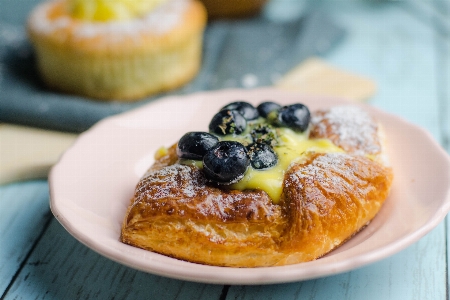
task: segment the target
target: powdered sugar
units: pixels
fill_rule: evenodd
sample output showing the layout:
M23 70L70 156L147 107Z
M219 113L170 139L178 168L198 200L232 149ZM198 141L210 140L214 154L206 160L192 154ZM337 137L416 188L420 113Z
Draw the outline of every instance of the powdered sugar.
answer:
M244 192L228 191L207 185L207 182L201 171L194 167L178 164L174 164L155 171L149 171L138 184L135 195L134 204L147 203L156 210L162 210L181 215L188 213L196 218L206 218L213 217L222 220L231 220L270 219L275 217L279 212L277 208L271 204L270 200L265 193L248 191Z
M151 188L147 192L151 193L153 199L162 199L174 195L174 189L181 193L184 197L189 198L194 196L203 190L206 182L201 176L193 177L191 167L177 164L175 165L167 166L160 170L150 172L144 175L143 179L138 187L140 193L147 188Z
M366 187L370 190L371 186L367 186L367 178L370 178L374 174L364 173L366 161L360 156L356 156L343 153L327 153L316 157L309 163L298 168L290 173L288 182L292 182L296 186L296 190L305 190L308 195L313 199L323 199L326 194L345 193L350 192L356 194L360 192L367 192L363 189L359 189L356 187ZM322 196L317 195L313 196L314 192L322 194ZM319 186L319 189L314 188Z
M313 130L315 135L321 137L328 137L349 153L360 155L379 153L381 151L378 139L377 125L370 116L363 110L355 106L336 106L326 111L314 114L311 121L314 128Z
M152 33L158 35L162 35L169 31L180 22L180 20L188 5L187 0L170 0L162 4L143 17L125 21L95 22L90 22L77 20L75 23L69 15L63 15L53 19L48 17L49 12L54 2L45 3L36 8L30 18L30 26L37 31L46 34L50 34L61 29L66 29L71 31L73 38L90 38L100 35L109 37L115 41L120 42L125 37L135 36L136 38L142 33Z
M301 172L297 173L298 178L303 179L311 177L318 178L324 177L321 170L332 173L336 174L340 174L346 170L343 166L346 162L350 156L346 154L342 153L329 153L324 155L320 155L309 164L302 167ZM331 177L324 178L323 182L320 183L323 185L327 185L334 186L336 182L332 182L340 178L333 176Z

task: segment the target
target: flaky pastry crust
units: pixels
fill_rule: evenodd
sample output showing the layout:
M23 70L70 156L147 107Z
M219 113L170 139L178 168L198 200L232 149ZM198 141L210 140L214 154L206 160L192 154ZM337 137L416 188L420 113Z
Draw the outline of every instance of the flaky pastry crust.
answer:
M177 164L176 145L171 147L167 155L158 159L138 184L123 222L121 239L124 243L180 259L203 264L238 267L255 267L285 265L309 261L321 257L340 245L368 224L378 212L388 195L393 177L392 170L376 158L384 155L382 145L377 133L379 129L374 121L367 117L363 122L357 115L344 120L335 117L332 110L314 112L311 124L311 136L327 137L345 149L346 153L312 153L300 162L292 164L285 174L281 200L275 205L265 192L257 190L229 190L211 185L197 167ZM366 126L362 143L353 141L351 134L343 135L344 131L352 130L355 126Z

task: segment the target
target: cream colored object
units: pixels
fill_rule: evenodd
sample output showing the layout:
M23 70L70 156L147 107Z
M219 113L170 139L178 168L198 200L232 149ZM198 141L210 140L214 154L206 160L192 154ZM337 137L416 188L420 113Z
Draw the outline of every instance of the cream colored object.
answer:
M287 74L276 83L276 86L283 89L298 91L308 95L325 96L339 97L355 101L361 101L366 100L375 94L376 90L376 85L372 80L339 69L332 66L317 58L310 58L299 65Z
M0 184L8 183L16 181L39 178L46 178L49 170L57 161L62 153L73 143L77 135L52 131L7 124L0 124Z

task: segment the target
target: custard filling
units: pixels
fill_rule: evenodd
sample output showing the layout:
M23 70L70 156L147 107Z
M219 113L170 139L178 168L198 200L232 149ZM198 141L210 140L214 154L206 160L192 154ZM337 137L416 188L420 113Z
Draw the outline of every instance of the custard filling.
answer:
M86 21L96 21L100 22L113 21L122 21L140 17L150 12L163 3L169 0L68 0L68 11L72 17Z
M254 168L250 165L244 175L244 177L237 182L223 187L240 190L251 190L255 189L265 191L275 204L279 202L283 187L284 175L286 171L292 163L299 162L311 153L321 153L344 152L341 148L335 145L328 139L308 139L309 132L298 133L288 128L274 128L275 136L273 137L274 141L272 146L278 157L278 161L276 165L270 168L258 170ZM231 134L220 137L220 140L237 141L247 146L253 142L250 133L257 125L267 125L260 119L250 124L244 132L239 135ZM179 159L180 164L196 166L198 168L203 168L202 161L186 159Z
M278 163L273 167L268 169L260 170L255 169L250 166L242 179L237 183L230 185L230 188L239 190L254 189L262 190L266 192L275 204L279 202L283 186L284 175L286 171L292 163L298 162L305 158L308 153L321 153L344 152L342 149L336 146L328 139L309 139L305 133L299 134L288 128L279 128L279 145L275 146L274 150L278 157Z

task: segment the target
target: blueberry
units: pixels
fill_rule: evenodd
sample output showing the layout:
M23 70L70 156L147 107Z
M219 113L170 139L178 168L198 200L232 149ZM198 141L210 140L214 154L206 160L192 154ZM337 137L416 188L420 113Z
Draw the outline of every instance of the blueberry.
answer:
M273 111L278 110L282 106L274 102L266 101L268 102L264 102L258 105L257 109L261 117L267 118L268 114Z
M229 104L222 108L221 110L236 110L247 120L253 120L258 118L259 116L258 110L252 105L249 103L242 101L237 101Z
M294 105L285 106L281 107L278 111L270 113L269 116L270 121L274 123L275 125L283 127L288 127L298 132L304 132L308 127L310 120L310 111L305 105L301 104L292 104ZM274 117L274 119L271 118Z
M205 132L187 132L179 141L176 150L178 157L182 158L198 160L202 160L203 157L209 149L216 145L220 141L217 137L209 133Z
M236 110L221 110L213 117L209 125L209 131L219 135L236 134L240 134L246 129L247 123L244 117Z
M206 178L220 184L231 184L240 180L244 175L249 165L250 161L245 147L241 143L233 141L221 141L208 151L207 152L203 159L203 170Z
M262 143L254 143L248 147L248 152L250 159L251 164L254 169L266 169L274 166L278 163L278 158L276 154L272 148L268 144Z

